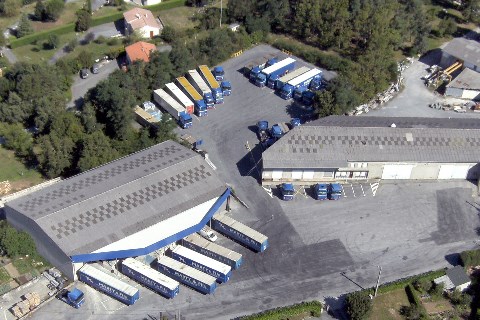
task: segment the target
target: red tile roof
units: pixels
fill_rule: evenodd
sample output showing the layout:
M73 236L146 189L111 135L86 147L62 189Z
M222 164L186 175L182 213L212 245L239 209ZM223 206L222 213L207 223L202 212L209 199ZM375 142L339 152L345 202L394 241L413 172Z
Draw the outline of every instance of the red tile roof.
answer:
M152 44L145 42L141 41L136 43L135 43L125 48L126 52L127 55L130 61L132 62L136 60L142 60L145 62L149 62L150 55L152 51L156 51L156 46Z

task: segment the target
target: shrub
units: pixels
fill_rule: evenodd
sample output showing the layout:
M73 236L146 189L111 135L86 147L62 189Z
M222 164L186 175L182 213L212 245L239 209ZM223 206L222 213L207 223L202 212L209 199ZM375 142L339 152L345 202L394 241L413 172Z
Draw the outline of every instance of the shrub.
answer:
M346 298L346 309L347 313L352 320L358 320L367 319L370 312L372 308L372 301L369 295L369 291L365 290L361 291L358 291L348 294Z
M288 319L291 317L305 313L309 313L310 316L317 317L321 316L321 311L323 307L322 303L318 301L310 301L308 302L304 302L284 307L282 307L264 311L260 313L248 316L241 317L240 320L267 320Z
M102 35L99 36L93 41L98 44L102 44L106 42L107 41L106 38Z
M120 41L118 38L110 38L107 42L108 45L111 46L119 45Z
M71 40L70 40L66 46L65 45L65 49L68 53L69 52L75 51L74 50L78 44L78 40L75 38Z
M466 251L463 251L460 255L461 263L464 267L468 267L480 265L480 250L470 250Z

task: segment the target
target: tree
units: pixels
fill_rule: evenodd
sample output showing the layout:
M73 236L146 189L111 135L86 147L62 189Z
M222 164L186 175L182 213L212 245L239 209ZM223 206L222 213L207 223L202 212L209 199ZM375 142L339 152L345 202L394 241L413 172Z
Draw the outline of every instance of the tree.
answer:
M229 1L227 5L227 14L230 22L240 22L244 23L247 17L251 15L255 12L256 6L256 0L237 0L235 1Z
M85 31L89 29L91 25L91 13L88 12L88 10L83 9L79 9L76 14L77 16L77 20L75 25L75 29L77 32L81 32Z
M45 19L51 21L57 21L61 14L65 6L65 4L63 0L49 0L46 5L45 12Z
M346 300L346 310L348 314L352 320L360 320L367 319L370 312L372 308L372 302L367 291L359 291L348 294Z
M18 231L9 225L3 220L0 226L0 245L2 249L6 252L9 257L26 256L24 255L36 256L37 254L35 244L33 240L30 235L22 231Z
M16 36L19 38L33 33L34 31L30 21L28 18L29 17L25 14L23 14L21 18L16 32Z
M157 143L158 143L169 140L177 140L177 137L175 133L176 123L169 114L164 114L155 131L155 138Z
M20 7L20 1L18 0L5 0L2 2L0 2L0 11L4 17L12 17L17 15L19 11Z
M441 37L446 36L450 36L454 34L457 30L457 26L454 20L450 18L446 19L442 19L439 24L438 27L438 35Z
M73 39L71 39L67 44L65 48L66 51L68 52L72 52L76 48L78 44L78 40L75 38Z
M37 155L37 159L40 168L47 177L54 178L59 176L68 172L72 165L73 154L75 145L71 139L67 137L60 137L55 133L44 135L37 139L36 149Z
M177 74L182 74L184 73L195 65L195 61L189 50L187 48L182 42L177 41L172 44L172 49L169 55L171 61L174 66L175 72Z
M43 21L45 18L45 14L46 8L43 1L41 0L37 0L33 15L36 21Z
M92 53L89 51L82 50L78 55L77 58L77 60L81 68L90 68L93 66L94 60Z
M314 102L314 106L315 112L319 117L325 117L331 115L338 114L338 109L336 108L334 96L331 91L323 90L324 91L317 92L315 96Z
M0 123L0 134L5 140L4 146L7 148L15 151L16 155L21 156L25 156L29 155L33 145L33 139L30 133L28 133L22 125L18 123L14 124Z
M51 34L48 36L47 45L50 49L56 49L58 47L59 43L59 39L58 35L54 34Z
M111 161L119 157L118 151L112 148L109 138L100 131L96 131L91 134L85 136L81 143L80 150L80 155L78 163L78 169L82 172L101 165Z
M86 133L89 134L103 129L103 126L99 123L98 122L96 118L96 111L94 107L90 102L86 102L83 106L80 118L82 124Z
M480 0L464 0L463 3L463 8L462 13L466 20L471 21L471 22L478 23L480 20L479 14L480 10Z
M161 38L166 42L170 43L174 41L177 37L176 29L168 25L166 25L163 29L161 34Z
M60 137L67 137L71 139L75 143L79 142L83 138L84 134L84 129L81 123L80 118L76 116L73 112L69 112L64 110L53 116L50 133L54 133Z
M168 53L164 53L154 52L150 57L150 61L145 67L144 71L145 77L149 82L149 89L155 90L156 89L162 87L172 79L175 75L174 67L169 58Z

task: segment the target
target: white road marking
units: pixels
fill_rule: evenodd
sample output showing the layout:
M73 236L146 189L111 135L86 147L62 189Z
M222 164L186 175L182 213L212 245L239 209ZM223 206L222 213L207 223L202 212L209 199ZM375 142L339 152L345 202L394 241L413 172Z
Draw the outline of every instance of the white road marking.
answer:
M374 182L376 183L372 183L370 184L373 196L375 196L379 186L379 182Z
M353 196L354 197L356 197L354 189L352 184L350 184L352 190Z
M271 190L271 188L267 188L263 186L261 187L266 191L268 195L270 195L271 198L273 198L272 188Z
M366 196L362 185L361 183L360 185L364 198Z

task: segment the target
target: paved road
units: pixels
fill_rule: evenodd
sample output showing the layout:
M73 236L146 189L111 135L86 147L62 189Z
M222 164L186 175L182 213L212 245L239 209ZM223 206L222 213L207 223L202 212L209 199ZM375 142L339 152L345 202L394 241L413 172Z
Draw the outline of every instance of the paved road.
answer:
M261 45L224 64L227 78L232 82L233 94L225 99L225 103L210 111L208 116L194 120L194 127L186 132L204 140L205 145L221 179L232 185L239 197L249 205L250 209L236 205L232 213L233 217L269 236L270 248L262 254L253 252L220 236L219 243L244 255L244 265L234 272L230 281L220 285L214 295L202 295L183 286L175 299L167 300L141 287L141 298L135 305L127 307L81 284L86 293L87 302L81 309L75 310L56 300L35 312L34 319L62 320L67 311L70 319L159 319L159 312L168 311L171 315L179 311L188 319L228 319L278 306L311 299L326 300L336 308L342 304L335 298L346 292L375 285L378 265L383 267L382 281L389 281L449 265L450 254L475 247L476 229L480 224L476 204L479 200L471 195L475 187L466 181L437 183L381 182L374 196L368 193L368 185L361 187L367 194L361 196L358 186L352 187L359 196L354 198L352 191L347 194L348 198L340 201L315 201L308 195L299 195L291 202L279 201L276 191L272 197L257 183L258 175L254 165L261 157L253 125L260 119L268 120L272 123L289 120L292 113L298 115L305 112L300 106L294 106L275 95L270 89L255 87L238 72L246 63L277 50ZM252 155L244 147L247 140L252 148Z
M6 58L10 64L13 64L17 62L18 60L17 58L11 50L12 49L10 49L6 47L1 47L0 50Z
M117 60L111 60L100 68L99 74L94 74L90 72L90 75L85 79L80 78L79 74L76 75L74 82L71 88L72 92L72 100L67 104L67 108L78 107L76 108L83 106L83 98L86 93L90 89L94 87L101 81L107 78L110 74L119 69L119 65Z

